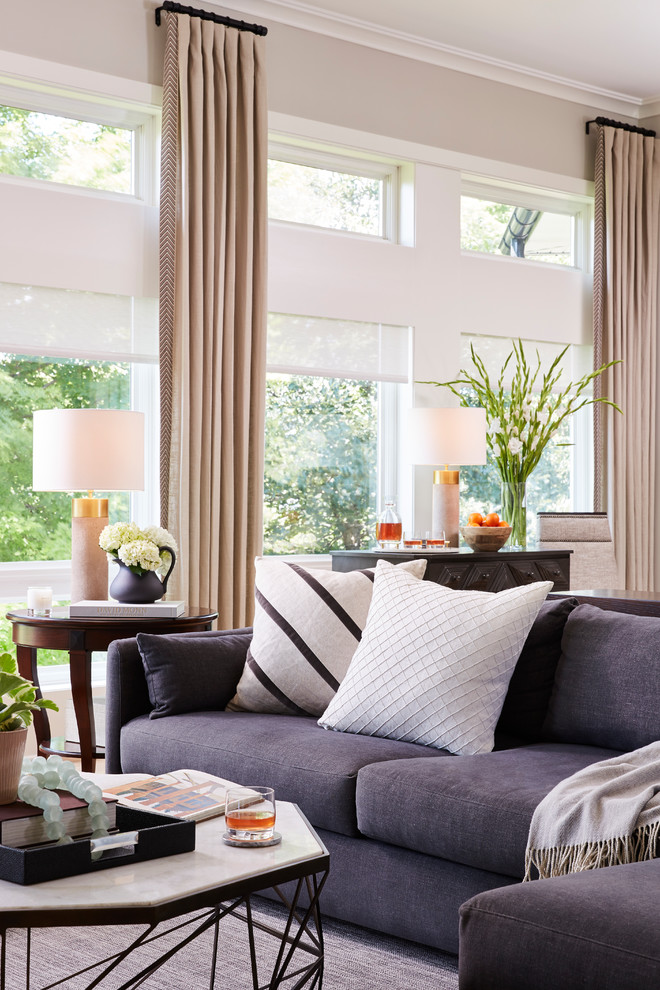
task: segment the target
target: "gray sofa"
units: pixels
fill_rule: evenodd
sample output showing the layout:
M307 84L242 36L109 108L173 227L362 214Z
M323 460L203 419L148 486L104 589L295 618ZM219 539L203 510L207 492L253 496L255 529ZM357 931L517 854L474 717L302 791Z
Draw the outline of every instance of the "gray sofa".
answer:
M577 905L574 924L579 928L583 897L598 911L580 876L521 885L527 836L534 808L556 783L585 766L660 738L660 619L607 611L566 598L546 601L533 625L513 674L498 726L494 752L475 756L451 756L445 751L387 739L323 730L313 718L225 711L242 671L251 630L155 637L115 641L108 651L106 749L106 771L156 773L190 767L242 782L272 784L279 798L299 804L331 852L331 873L323 895L324 914L452 952L459 949L459 910L463 904L460 983L464 990L538 988L545 982L486 980L484 973L495 973L484 953L499 950L503 969L512 966L501 944L507 942L511 956L534 957L541 970L548 941L541 931L546 907L533 908L544 890L556 906L564 896ZM528 915L540 946L509 938L518 916ZM616 881L617 871L655 869L653 864L597 871L597 891ZM616 984L561 981L552 986L605 986ZM621 897L613 894L603 901L605 911ZM550 942L561 956L560 937ZM655 953L660 943L660 933L654 932Z

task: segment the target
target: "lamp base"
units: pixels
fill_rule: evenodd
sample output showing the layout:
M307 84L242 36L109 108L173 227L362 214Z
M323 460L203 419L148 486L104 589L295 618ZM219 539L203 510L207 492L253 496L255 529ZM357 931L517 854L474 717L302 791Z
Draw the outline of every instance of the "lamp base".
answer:
M441 538L443 530L445 541L449 542L449 547L458 547L459 535L459 471L435 471L434 478L432 504L432 538Z
M108 566L106 554L99 545L100 532L108 525L108 499L83 498L72 500L72 567L71 602L90 600L108 600Z

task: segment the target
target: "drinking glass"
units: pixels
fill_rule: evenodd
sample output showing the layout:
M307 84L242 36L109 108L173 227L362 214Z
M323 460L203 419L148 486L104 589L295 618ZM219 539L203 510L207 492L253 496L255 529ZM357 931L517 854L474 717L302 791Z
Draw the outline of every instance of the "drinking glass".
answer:
M241 786L227 789L225 804L225 817L227 836L236 841L268 840L273 838L276 815L276 809L273 788L262 786Z

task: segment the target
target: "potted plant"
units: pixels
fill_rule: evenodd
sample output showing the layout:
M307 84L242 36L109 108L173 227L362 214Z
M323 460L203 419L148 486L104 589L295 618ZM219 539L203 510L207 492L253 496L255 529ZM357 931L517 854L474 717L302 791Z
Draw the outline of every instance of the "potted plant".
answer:
M15 659L10 653L5 652L0 655L0 804L7 804L16 800L28 728L32 721L32 711L47 708L57 711L58 707L52 700L36 699L36 690L32 683L18 674Z

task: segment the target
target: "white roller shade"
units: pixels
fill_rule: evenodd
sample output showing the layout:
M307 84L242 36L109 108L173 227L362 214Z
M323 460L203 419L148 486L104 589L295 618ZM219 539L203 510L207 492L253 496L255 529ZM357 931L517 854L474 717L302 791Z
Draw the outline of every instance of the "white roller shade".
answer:
M152 299L7 283L0 283L0 352L48 357L84 357L89 360L132 361L156 362L158 358L157 299Z
M409 382L410 368L410 327L270 313L268 326L267 372L405 383Z

